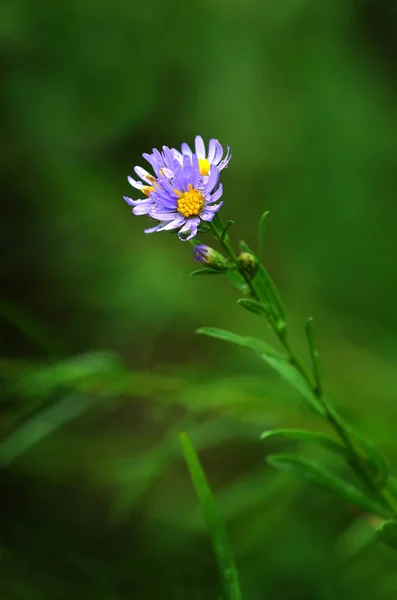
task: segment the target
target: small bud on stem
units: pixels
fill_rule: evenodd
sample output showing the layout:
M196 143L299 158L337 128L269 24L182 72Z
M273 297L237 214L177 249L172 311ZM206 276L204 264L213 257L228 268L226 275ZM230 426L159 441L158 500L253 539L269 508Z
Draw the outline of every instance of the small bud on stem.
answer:
M248 252L242 252L237 258L238 264L240 268L248 275L251 277L256 273L258 266L258 262L255 256Z
M199 244L194 248L193 252L193 256L195 261L206 265L215 270L225 270L228 268L229 264L227 260L223 255L216 251L212 248L203 244Z

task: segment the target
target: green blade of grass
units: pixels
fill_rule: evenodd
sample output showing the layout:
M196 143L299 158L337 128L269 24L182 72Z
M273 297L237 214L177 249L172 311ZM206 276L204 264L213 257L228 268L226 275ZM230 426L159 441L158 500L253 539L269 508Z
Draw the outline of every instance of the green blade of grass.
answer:
M237 570L234 559L233 553L214 498L210 487L196 452L191 443L190 439L186 433L181 433L179 437L181 442L183 452L190 474L203 514L211 539L221 576L223 589L223 600L242 600Z

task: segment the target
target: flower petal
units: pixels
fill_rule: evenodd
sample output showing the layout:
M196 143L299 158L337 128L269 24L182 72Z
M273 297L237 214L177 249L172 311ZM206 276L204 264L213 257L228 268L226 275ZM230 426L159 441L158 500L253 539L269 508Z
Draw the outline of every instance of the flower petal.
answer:
M181 216L183 215L178 215L178 217L171 221L165 224L163 224L159 227L158 231L163 231L176 229L185 223L186 219L186 217Z
M173 173L174 167L174 165L177 166L176 160L170 148L166 146L163 146L163 150L164 162L165 166L168 167Z
M221 170L227 167L232 157L232 156L230 152L230 147L228 145L227 149L227 152L225 158L219 163L218 168L220 170Z
M141 190L144 185L142 182L134 180L131 176L128 176L127 179L130 185L135 188Z
M150 164L156 174L157 176L161 167L161 166L158 161L154 154L151 154L145 153L142 155L149 164Z
M198 187L201 176L200 173L200 169L198 157L196 154L193 154L191 163L192 165L192 179L191 183L194 188Z
M212 191L217 184L219 179L219 171L216 166L212 166L209 176L205 184L204 189L204 194L206 195L212 192Z
M161 227L162 223L159 224L153 227L145 229L144 232L146 233L150 233L158 231L159 227Z
M177 150L178 149L172 148L171 150L176 158L180 164L183 164L183 157L182 153Z
M148 214L150 209L150 204L146 204L142 205L136 205L133 209L132 211L134 215L139 216L146 214Z
M178 233L178 236L181 241L187 241L195 236L200 222L200 218L195 217L187 220L185 224Z
M175 211L166 212L161 210L162 207L159 208L153 205L152 204L149 208L149 215L153 218L163 221L167 221L167 222L172 220L179 216L179 213Z
M209 197L207 203L213 203L217 201L222 196L223 192L223 185L221 184L219 184L219 186L217 190L211 195Z
M186 155L190 156L192 155L192 151L188 144L187 143L183 143L181 148L182 152L182 155Z
M209 148L207 158L210 163L212 163L215 156L216 150L216 146L217 140L213 139L210 139L209 144Z
M221 207L223 205L223 201L218 204L210 207L208 206L202 211L200 216L202 220L207 221L207 222L212 221L216 213Z
M205 158L206 154L205 145L202 137L198 135L198 136L195 137L195 150L198 157L199 158Z
M135 166L134 170L139 177L144 181L150 185L152 185L154 177L144 169L139 166Z
M155 193L160 195L162 196L167 195L171 195L172 199L178 197L174 191L175 187L174 179L171 184L168 178L164 177L165 176L160 176L158 183L159 183L160 187L155 189Z
M219 141L217 140L215 140L216 144L216 150L214 158L212 161L212 163L216 165L221 161L223 154L223 148Z
M134 200L128 197L124 196L123 195L124 200L130 205L134 206L141 205L151 205L153 204L153 200L150 198L146 198L142 199Z

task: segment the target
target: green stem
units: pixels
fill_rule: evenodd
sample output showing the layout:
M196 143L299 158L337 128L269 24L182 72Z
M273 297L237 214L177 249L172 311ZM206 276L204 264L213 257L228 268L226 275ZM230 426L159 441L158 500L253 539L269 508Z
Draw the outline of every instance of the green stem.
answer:
M385 506L395 515L397 514L397 507L393 496L388 489L379 489L379 485L364 463L362 458L350 436L344 427L337 413L324 397L320 386L312 381L303 364L296 355L288 339L287 325L281 330L277 328L275 320L269 316L269 323L286 352L290 363L307 383L323 409L325 418L335 431L351 455L351 466L370 494L377 495ZM253 279L241 267L231 244L228 233L223 234L224 228L218 214L211 223L211 229L247 285L253 298L260 302L268 301L262 297L257 288Z

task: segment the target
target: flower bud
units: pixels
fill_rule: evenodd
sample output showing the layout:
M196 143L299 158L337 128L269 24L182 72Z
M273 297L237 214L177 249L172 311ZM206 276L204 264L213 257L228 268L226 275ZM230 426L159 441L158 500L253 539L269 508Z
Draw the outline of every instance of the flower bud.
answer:
M212 248L203 244L199 244L194 248L193 252L193 256L195 261L206 265L215 270L223 270L228 267L228 263L226 259L223 255L216 251Z
M237 258L238 263L240 268L249 275L252 276L255 274L258 266L258 262L255 256L248 252L242 252Z

